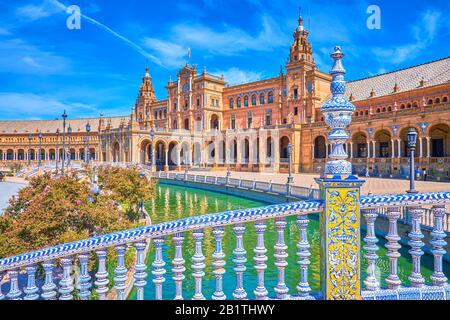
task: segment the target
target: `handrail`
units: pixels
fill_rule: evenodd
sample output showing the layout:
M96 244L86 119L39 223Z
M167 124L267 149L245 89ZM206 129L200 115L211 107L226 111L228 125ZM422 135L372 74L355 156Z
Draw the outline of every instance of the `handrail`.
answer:
M135 242L152 238L209 227L224 225L230 225L245 222L255 221L287 216L320 212L323 208L323 203L320 201L302 201L297 202L273 205L260 208L256 208L243 210L237 210L192 217L164 223L117 232L56 246L6 258L0 260L0 272L6 270L23 266L32 263L36 263L55 259L76 254L88 252L96 249L109 247L131 242Z
M250 209L229 211L187 218L159 224L127 230L60 245L6 258L0 260L0 272L32 263L36 263L90 251L96 249L109 247L131 242L135 242L152 238L209 227L228 225L288 216L321 212L325 208L322 200L306 200L297 202L279 204ZM361 209L378 208L398 206L414 206L426 204L450 204L450 192L437 192L435 193L363 196L360 200Z

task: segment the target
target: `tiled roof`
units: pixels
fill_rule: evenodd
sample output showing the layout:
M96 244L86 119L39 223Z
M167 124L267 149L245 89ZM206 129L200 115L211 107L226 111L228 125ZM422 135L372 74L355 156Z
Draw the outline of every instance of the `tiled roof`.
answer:
M20 134L37 133L41 130L43 134L48 133L55 133L58 127L62 133L63 120L8 120L4 121L0 121L0 134L14 134L12 133ZM91 124L92 132L98 132L99 118L86 118L84 119L67 119L67 127L70 125L74 133L85 132L85 127L88 122ZM110 118L104 117L105 126L111 118L111 124L113 128L119 127L123 118L125 118L125 124L128 121L128 117L114 117Z
M346 97L352 96L354 101L364 100L371 98L371 91L375 92L373 97L378 97L393 94L396 83L398 87L397 92L402 92L409 91L423 87L429 87L450 82L450 56L439 60L430 62L404 69L371 77L348 82L347 85ZM421 85L422 78L424 82L422 87Z

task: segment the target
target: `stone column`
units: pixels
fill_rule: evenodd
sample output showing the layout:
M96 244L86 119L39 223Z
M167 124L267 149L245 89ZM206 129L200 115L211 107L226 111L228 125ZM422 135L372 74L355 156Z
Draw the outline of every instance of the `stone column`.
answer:
M397 143L398 151L397 158L401 158L401 140L399 139L398 138Z
M367 141L367 153L366 151L367 155L366 158L370 158L371 151L370 150L370 143L371 142Z
M376 158L376 142L374 139L372 142L372 150L373 148L372 153L372 158Z
M353 151L353 142L351 142L350 145L350 159L353 159L354 154Z
M423 137L419 137L419 158L422 158L423 156Z
M431 156L431 137L426 137L427 143L427 158L430 158Z
M395 142L392 138L391 140L391 157L392 159L395 158Z
M167 146L165 149L165 163L164 170L166 173L169 169L168 162L168 157L169 149Z

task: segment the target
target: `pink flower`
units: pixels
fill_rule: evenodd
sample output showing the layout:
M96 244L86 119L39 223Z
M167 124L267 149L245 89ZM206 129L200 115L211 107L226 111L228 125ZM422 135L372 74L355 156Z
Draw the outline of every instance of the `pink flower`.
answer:
M81 205L81 201L79 198L76 202L77 206Z

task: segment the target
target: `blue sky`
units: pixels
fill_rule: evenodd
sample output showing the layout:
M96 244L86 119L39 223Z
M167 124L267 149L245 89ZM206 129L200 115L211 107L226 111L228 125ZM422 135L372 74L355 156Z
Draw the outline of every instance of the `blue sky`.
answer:
M136 0L95 1L57 0L9 1L1 0L0 5L0 119L55 119L67 108L70 117L94 117L102 113L107 116L128 115L135 100L147 60L152 75L157 97L162 99L166 97L165 86L170 76L176 78L177 69L186 62L188 47L192 53L191 60L201 71L206 66L209 72L224 75L231 85L270 77L278 74L280 68L286 61L293 32L297 25L298 7L301 6L306 27L310 29L310 39L319 68L328 72L331 66L329 55L335 45L341 45L346 55L347 79L358 79L449 56L450 21L448 17L450 6L448 1L392 1L312 0L306 1L220 0L162 1ZM82 15L80 30L69 30L66 26L67 14L63 8L74 4L80 7ZM367 9L373 3L381 8L381 30L370 30L366 27Z

